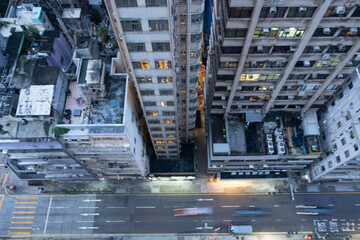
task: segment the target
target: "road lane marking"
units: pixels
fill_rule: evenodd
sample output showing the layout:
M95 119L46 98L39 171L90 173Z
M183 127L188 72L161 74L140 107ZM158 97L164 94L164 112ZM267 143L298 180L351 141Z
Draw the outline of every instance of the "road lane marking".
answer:
M328 206L333 207L335 205L333 204L328 204Z
M124 220L119 220L109 221L110 220L104 222L110 223L115 222L113 223L120 222L127 222Z
M37 204L37 202L16 202L16 204Z
M81 201L85 202L99 202L102 200L100 199L86 199Z
M233 220L221 220L227 222L231 222Z
M279 207L279 205L273 205L273 207Z
M94 209L99 207L79 207L77 208L86 209Z
M84 213L79 215L83 216L97 216L100 214L98 213Z
M255 207L255 205L249 205L249 207Z
M44 235L46 232L47 227L49 216L50 210L52 202L53 197L50 198L50 199L48 208L47 213L45 224L45 225L43 233Z
M120 207L113 206L115 207L111 206L106 208L126 208L128 207L118 206Z
M241 206L239 205L230 205L226 206L220 206L223 208L237 208Z
M29 235L32 233L28 232L9 232L10 236L11 234L24 235Z
M251 222L255 222L257 220L253 219L252 218Z
M10 229L32 229L32 227L10 227Z
M84 230L91 229L98 229L98 227L78 227L78 229Z
M360 207L360 204L355 204L355 206Z
M277 222L282 221L282 219L276 219Z
M49 220L49 223L64 223L64 221L52 221L50 222Z
M28 196L25 196L21 197L16 197L19 199L37 199L40 197Z
M155 208L155 206L136 206L136 208Z
M0 179L0 183L2 181L4 174L5 173L2 173Z
M77 223L94 223L96 221L77 221Z
M1 195L0 206L0 210L1 210L4 198L4 194L1 194L0 197Z
M10 169L5 175L5 176L4 180L2 184L2 187L5 187L5 185L8 179L10 174Z
M21 211L21 212L16 211L12 213L17 214L35 214L35 212L31 211L33 212L25 212Z
M34 222L11 222L11 224L31 224Z
M35 209L38 207L34 207L30 206L32 207L28 206L15 206L15 208L26 208Z
M50 208L57 209L61 209L70 208L68 207L52 207Z
M32 219L35 217L31 216L32 217L28 216L24 216L20 217L11 217L17 219L23 219L21 218L26 219Z
M205 199L199 198L201 199L195 199L198 201L213 201L213 199Z

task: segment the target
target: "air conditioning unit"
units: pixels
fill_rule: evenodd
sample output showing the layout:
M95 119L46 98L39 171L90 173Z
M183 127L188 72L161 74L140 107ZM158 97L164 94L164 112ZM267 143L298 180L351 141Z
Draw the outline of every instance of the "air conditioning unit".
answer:
M345 13L345 7L341 6L337 6L339 7L336 7L336 14L341 15Z
M313 52L319 52L320 50L320 46L316 45L314 46L313 47Z
M290 51L295 52L297 50L297 46L290 46Z
M329 59L330 55L328 54L324 54L322 58L324 60L325 60Z
M289 28L285 28L284 31L285 34L290 34L290 29Z
M352 66L354 64L352 63L354 62L351 61L347 62L346 66L347 65L348 66Z
M327 61L326 60L322 60L321 62L322 66L327 66Z
M248 74L248 78L251 79L253 79L253 74ZM255 62L255 67L256 65L256 60Z
M272 141L272 135L270 134L266 134L266 139L268 142L269 145L269 141ZM271 143L272 145L272 142Z
M264 28L263 27L262 32L264 35L268 35L269 33L269 28Z
M257 52L263 52L263 46L257 46Z
M288 98L288 100L293 100L294 98L294 96L289 95Z
M283 66L282 61L276 61L276 66L278 67L282 67Z
M208 78L212 78L213 76L214 75L210 74L209 73Z
M237 90L241 91L242 90L242 86L238 86L237 89Z
M220 35L217 36L218 40L218 41L222 41L222 36Z
M299 80L297 81L298 85L303 85L304 83L304 81L303 80Z
M312 74L311 77L312 75L312 79L317 79L317 74Z
M304 61L303 64L304 67L309 67L310 65L310 61Z
M345 76L342 74L338 74L337 77L339 79L341 79Z
M220 21L221 18L218 16L216 18L217 21Z
M298 94L298 96L305 96L305 91L299 91Z
M360 61L360 53L357 53L355 56L354 60L356 61Z
M284 140L284 139L283 135L277 135L276 138L276 143L283 142Z
M331 32L330 28L323 28L323 34L327 35L331 33Z
M345 46L341 44L339 45L338 46L338 50L340 51L344 51L345 50Z
M299 7L298 10L299 13L305 13L307 11L307 7Z
M257 62L255 61L251 61L251 67L256 67L257 66Z
M280 128L276 128L274 132L274 134L275 136L282 135L282 130Z
M179 73L179 68L177 66L175 69L176 74L177 73Z
M272 91L274 90L274 86L269 86L269 90Z
M226 100L226 97L225 96L221 96L222 101L223 100Z
M275 7L270 7L269 12L271 14L276 14L277 12L277 8Z
M215 46L218 46L219 44L220 43L216 41L215 44Z
M350 28L349 30L351 34L357 34L358 33L358 29L356 28Z

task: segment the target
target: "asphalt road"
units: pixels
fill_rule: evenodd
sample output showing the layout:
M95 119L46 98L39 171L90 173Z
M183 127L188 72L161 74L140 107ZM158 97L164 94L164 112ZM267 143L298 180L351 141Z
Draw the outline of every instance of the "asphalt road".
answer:
M314 193L312 194L295 194L295 201L291 201L289 194L267 195L253 194L255 195L231 194L227 195L175 194L124 195L98 196L94 195L58 196L1 196L0 225L0 235L31 233L32 234L97 234L148 233L225 233L229 224L249 224L253 226L255 232L310 232L314 231L322 235L329 233L337 233L346 235L360 233L360 193L352 193L346 194L338 193L326 194ZM313 216L296 214L298 205L314 205L335 208L337 215L323 215ZM174 209L190 207L214 207L214 215L188 216L174 216ZM238 209L250 209L253 208L262 208L271 214L264 216L235 216L234 211Z

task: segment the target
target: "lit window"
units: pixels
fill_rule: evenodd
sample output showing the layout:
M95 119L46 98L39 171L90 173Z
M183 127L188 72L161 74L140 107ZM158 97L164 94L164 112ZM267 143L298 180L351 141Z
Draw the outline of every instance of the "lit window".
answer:
M157 69L170 69L171 67L171 62L169 61L155 61L156 70Z
M260 76L260 74L241 74L239 81L258 81Z
M158 77L157 80L158 78L158 83L172 83L172 77Z
M167 124L173 124L174 122L174 120L164 120L164 123Z
M154 142L157 144L163 144L165 142L162 140L158 140Z
M153 112L147 112L147 115L150 116L157 116L160 114L156 111L151 111Z
M170 144L174 144L176 142L173 140L169 140L168 143Z
M164 146L156 146L156 149L164 149Z
M173 134L168 134L167 137L170 138L174 138L176 136Z

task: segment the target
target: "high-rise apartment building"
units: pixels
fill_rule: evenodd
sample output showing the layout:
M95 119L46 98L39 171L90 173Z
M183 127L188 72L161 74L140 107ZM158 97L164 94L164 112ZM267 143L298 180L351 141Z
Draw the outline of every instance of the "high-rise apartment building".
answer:
M194 137L197 97L198 74L199 72L203 22L204 0L106 0L105 3L119 47L121 58L119 62L119 68L123 68L128 72L141 104L157 157L162 158L179 158L181 142L191 142Z
M209 157L209 172L230 172L234 175L252 172L265 174L292 169L302 169L320 157L319 133L317 125L316 113L334 94L359 63L360 31L360 1L343 0L339 1L326 0L322 1L268 0L214 0L212 21L208 65L207 97L208 113L211 118L209 130Z

